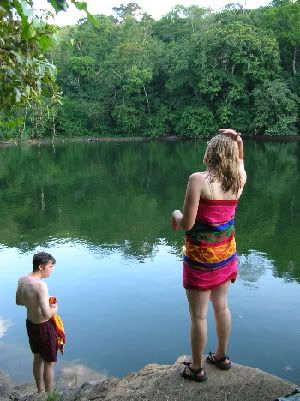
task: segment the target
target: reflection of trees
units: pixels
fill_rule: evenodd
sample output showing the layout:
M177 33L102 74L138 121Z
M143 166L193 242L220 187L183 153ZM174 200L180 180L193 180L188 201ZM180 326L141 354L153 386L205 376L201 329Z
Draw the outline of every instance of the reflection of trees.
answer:
M0 232L0 240L3 244L27 250L45 244L52 238L59 240L64 238L77 239L94 245L111 244L123 247L125 253L137 256L148 255L158 240L172 235L169 226L170 210L181 204L187 177L193 170L188 170L190 164L197 165L200 159L198 148L204 144L187 143L162 143L158 144L142 143L79 143L64 145L33 147L28 146L2 149L5 155L0 161L1 208L0 213L4 229Z
M125 240L123 245L122 247L122 251L124 255L124 256L128 257L133 256L140 261L142 261L147 258L152 258L150 257L154 256L155 252L154 244L145 240L129 241Z
M26 251L49 244L52 239L86 242L89 247L109 251L116 247L125 255L143 260L156 252L155 247L162 238L180 256L182 252L182 233L173 233L169 228L170 211L181 207L188 176L193 172L202 169L204 142L129 143L73 143L68 145L11 147L1 149L0 168L0 216L2 224L0 235L0 243ZM266 143L246 142L246 163L248 180L237 214L237 238L239 255L248 255L248 249L255 249L275 261L273 269L275 275L288 277L300 281L300 254L298 243L300 220L299 143Z
M299 212L300 208L299 155L300 147L298 142L294 143L249 143L247 147L247 157L246 161L248 180L242 200L240 204L237 219L238 244L240 253L244 253L249 249L256 249L269 255L277 263L273 268L274 274L283 277L290 271L289 264L291 260L294 267L292 274L294 279L300 281L300 267L299 263L300 257L298 242L300 217Z

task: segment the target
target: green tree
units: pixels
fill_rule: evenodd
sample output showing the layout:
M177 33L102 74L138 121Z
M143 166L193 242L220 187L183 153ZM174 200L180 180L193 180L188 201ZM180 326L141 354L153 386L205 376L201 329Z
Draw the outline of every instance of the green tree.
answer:
M41 52L52 44L56 38L54 28L32 14L33 10L28 8L28 3L24 2L20 3L16 2L20 7L21 21L14 19L14 15L12 10L1 5L0 10L0 56L1 60L0 71L1 99L0 97L0 110L8 109L17 104L22 106L36 100L44 94L52 95L57 89L55 82L56 68ZM31 22L28 21L30 15Z
M269 135L288 135L297 133L295 124L297 120L297 109L299 105L299 99L289 89L285 83L279 80L271 81L267 80L262 83L262 85L256 88L253 93L255 110L255 117L254 124L257 130L257 133L264 132Z
M56 117L58 106L61 102L59 89L56 84L56 67L47 57L46 52L57 42L56 27L47 23L49 17L54 15L50 12L41 12L34 9L32 0L2 0L0 6L0 89L1 93L0 104L0 114L1 118L0 125L5 128L11 128L21 137L25 131L31 130L31 136L39 136L48 131L47 127L50 123L52 136L56 134ZM66 0L47 0L56 12L67 9L69 4ZM88 19L93 23L97 22L92 15L88 12L86 3L73 0L69 0L79 9L85 11Z
M114 8L114 15L89 17L85 3L70 0L88 14L77 25L58 29L39 23L31 13L28 1L22 2L21 11L25 17L18 19L10 18L11 5L6 9L2 8L6 16L0 23L9 30L6 39L9 52L2 52L7 58L1 73L0 82L7 86L3 103L10 103L13 110L1 114L2 125L12 126L12 115L19 126L11 129L12 135L44 136L48 134L79 135L146 135L154 137L172 134L193 137L204 136L213 132L221 125L231 125L248 134L285 134L299 130L299 109L300 79L298 53L299 19L299 1L280 0L270 6L252 11L246 10L241 5L229 4L222 12L212 14L209 9L178 5L158 21L143 12L136 2ZM31 57L39 61L29 63L28 76L22 74L23 62ZM67 2L48 1L54 5L55 11L66 8ZM10 42L9 38L14 32L20 39ZM33 79L36 68L42 76ZM60 105L60 92L63 92L63 106ZM20 0L11 0L15 6ZM57 47L50 46L57 41Z
M265 24L265 27L270 29L274 32L275 36L278 41L281 53L282 62L285 69L294 75L296 75L300 67L300 4L299 0L295 1L289 0L274 0L271 6L265 8L259 16L261 24Z
M2 0L0 6L0 51L1 63L0 72L1 92L0 109L7 107L9 108L18 103L23 104L38 99L45 92L50 96L56 91L55 81L55 66L47 60L44 54L46 50L50 48L57 39L55 27L47 23L47 19L53 14L49 11L41 15L33 9L33 0ZM68 9L68 2L65 0L48 0L56 12ZM86 3L74 0L70 0L78 9L85 10L89 19L94 22L94 17L88 13Z

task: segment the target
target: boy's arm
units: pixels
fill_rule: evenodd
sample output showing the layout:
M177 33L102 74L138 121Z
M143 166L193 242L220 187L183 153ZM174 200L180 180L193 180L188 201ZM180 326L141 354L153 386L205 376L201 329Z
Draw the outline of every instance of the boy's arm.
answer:
M51 306L50 308L49 299L49 295L47 285L43 282L41 280L38 291L39 305L41 312L45 319L50 319L56 314L58 309L57 304Z
M18 286L16 292L16 305L18 305L23 306L24 304L22 302L20 292L20 284L18 281Z

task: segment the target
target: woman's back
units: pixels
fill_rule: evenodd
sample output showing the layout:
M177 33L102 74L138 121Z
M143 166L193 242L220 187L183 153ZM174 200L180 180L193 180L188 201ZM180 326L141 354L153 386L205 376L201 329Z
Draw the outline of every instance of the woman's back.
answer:
M201 175L201 178L199 177L201 181L201 192L200 199L219 200L238 200L242 193L245 180L244 176L245 174L243 165L242 167L241 165L242 186L239 190L237 194L235 194L230 190L226 192L222 191L221 183L211 177L207 171L198 173L195 173Z

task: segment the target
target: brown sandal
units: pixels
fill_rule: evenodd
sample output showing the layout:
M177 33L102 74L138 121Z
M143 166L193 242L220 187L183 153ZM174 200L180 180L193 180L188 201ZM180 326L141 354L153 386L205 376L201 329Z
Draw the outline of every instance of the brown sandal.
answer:
M209 352L208 357L207 355L206 361L211 364L216 366L218 368L224 370L229 370L231 367L231 363L228 356L225 355L223 358L219 359L218 360L215 356L215 353ZM226 359L230 362L225 363Z
M182 373L182 377L185 379L193 380L198 382L202 382L207 380L207 375L203 368L195 369L194 369L189 366L193 363L189 362L184 362L182 363L186 366L185 367ZM187 368L190 370L191 374L188 374L187 372ZM202 372L204 373L201 375L198 374Z

